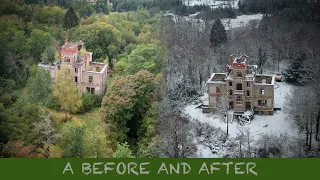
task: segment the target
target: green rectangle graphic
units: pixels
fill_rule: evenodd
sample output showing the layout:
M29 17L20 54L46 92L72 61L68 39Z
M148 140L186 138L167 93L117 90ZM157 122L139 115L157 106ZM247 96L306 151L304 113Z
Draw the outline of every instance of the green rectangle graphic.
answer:
M0 169L1 177L7 179L45 179L96 179L148 179L152 178L159 179L175 179L180 178L193 179L197 178L206 179L213 179L217 178L221 179L265 179L276 178L295 179L316 176L319 169L320 159L0 159Z

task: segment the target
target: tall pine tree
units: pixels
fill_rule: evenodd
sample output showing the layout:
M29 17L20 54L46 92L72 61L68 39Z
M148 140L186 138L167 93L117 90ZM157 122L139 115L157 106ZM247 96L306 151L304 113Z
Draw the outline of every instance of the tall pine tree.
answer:
M66 13L64 18L63 25L64 28L69 29L78 25L79 24L79 20L78 17L75 12L73 8L71 6Z
M217 19L214 23L211 30L210 39L211 45L212 47L216 47L220 45L222 43L227 41L227 35L224 27L220 19Z
M305 53L301 53L298 57L293 60L287 70L286 69L285 79L287 82L294 83L302 85L304 84L303 79L303 77L305 74L306 73L304 69L303 64L306 59L306 55Z

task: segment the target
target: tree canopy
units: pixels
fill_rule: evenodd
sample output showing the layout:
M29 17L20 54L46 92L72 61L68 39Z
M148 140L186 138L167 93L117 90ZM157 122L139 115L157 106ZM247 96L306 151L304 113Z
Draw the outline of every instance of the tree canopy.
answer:
M79 109L80 108L82 103L81 94L80 90L75 86L69 70L68 68L60 68L62 69L58 71L57 78L54 84L53 85L53 95L56 97L62 111L64 111L67 119L67 113L76 113Z

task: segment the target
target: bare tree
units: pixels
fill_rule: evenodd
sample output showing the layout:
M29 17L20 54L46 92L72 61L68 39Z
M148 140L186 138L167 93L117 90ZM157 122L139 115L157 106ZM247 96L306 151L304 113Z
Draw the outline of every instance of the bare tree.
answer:
M288 117L293 120L293 122L299 126L301 131L305 133L305 142L307 149L307 150L311 150L312 146L312 136L314 133L313 129L315 124L316 124L317 112L317 103L314 98L315 97L314 93L310 89L310 87L297 87L292 90L292 94L291 96L287 95L286 107L287 107L285 110L289 116Z
M226 88L222 88L219 95L217 98L216 111L220 114L224 116L222 117L226 117L225 118L227 129L227 134L228 136L229 128L229 121L228 112L230 108L230 103L231 101L228 96L228 91Z
M176 112L171 110L175 108L172 108L166 99L162 103L161 115L160 116L158 128L159 134L161 141L161 148L160 153L162 157L179 158L194 157L197 149L194 143L194 138L192 132L192 125L186 117L179 116L180 112L176 111Z
M243 129L239 129L239 133L237 133L237 135L236 140L239 141L239 156L240 158L244 157L243 152L243 146L245 139L245 137Z

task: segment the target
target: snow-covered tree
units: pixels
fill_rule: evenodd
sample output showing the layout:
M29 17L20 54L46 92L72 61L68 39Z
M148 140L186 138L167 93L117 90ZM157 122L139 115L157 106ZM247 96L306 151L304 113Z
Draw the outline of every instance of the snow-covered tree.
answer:
M217 99L216 109L215 109L217 113L222 114L224 118L225 116L226 124L227 129L226 130L228 136L229 132L229 122L228 111L230 108L230 103L231 101L228 96L229 96L228 90L223 88L220 93Z
M317 101L314 99L315 95L310 89L310 87L297 87L292 90L292 91L291 95L287 95L286 99L286 105L284 110L287 112L288 116L289 119L293 120L294 123L297 124L300 129L301 132L305 133L306 137L305 138L305 143L307 147L308 150L311 150L312 146L313 134L315 134L313 130L315 126L316 122L317 114L317 110L315 109L317 106Z

